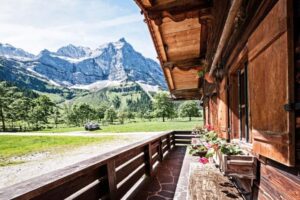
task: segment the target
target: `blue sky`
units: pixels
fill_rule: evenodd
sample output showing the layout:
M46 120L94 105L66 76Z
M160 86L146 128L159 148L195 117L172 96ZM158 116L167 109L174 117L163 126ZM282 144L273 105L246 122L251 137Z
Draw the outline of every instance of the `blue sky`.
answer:
M28 51L37 55L41 50L46 48L53 51L64 45L71 44L91 47L95 48L100 45L107 42L116 41L123 36L138 51L147 57L156 59L156 55L150 35L139 9L133 0L0 0L0 42L10 44Z

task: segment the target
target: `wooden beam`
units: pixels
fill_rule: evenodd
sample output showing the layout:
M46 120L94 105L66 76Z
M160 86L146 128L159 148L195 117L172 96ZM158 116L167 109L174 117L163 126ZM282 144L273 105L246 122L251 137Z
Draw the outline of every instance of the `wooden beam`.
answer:
M237 30L229 41L227 47L224 51L224 55L222 58L223 61L227 61L225 63L225 67L228 69L245 46L247 42L249 37L251 34L268 13L278 1L279 0L266 0L264 1L257 0L253 1L249 1L249 5L246 6L248 9L244 12L247 13L247 17L244 21L244 23L239 25L238 30Z
M214 71L215 70L220 59L224 48L225 47L227 42L234 27L235 19L242 4L242 0L233 0L233 1L228 14L220 40L218 44L216 52L213 57L213 59L209 73L210 76L212 76Z
M186 1L176 1L169 3L165 4L161 4L155 5L147 9L146 8L146 13L151 20L154 20L157 25L161 25L162 23L162 19L166 17L168 17L173 20L173 21L178 22L182 21L188 18L197 18L201 16L205 16L211 14L212 1L206 0L198 1L200 0L190 0Z
M205 20L204 23L201 24L201 28L200 41L200 55L198 56L202 57L205 57L206 52L207 48L207 44L208 32L207 22Z
M200 99L202 95L202 89L200 88L192 88L190 89L184 89L176 90L172 90L171 93L173 97L173 99L178 100L193 100Z
M212 11L213 19L214 19L211 24L208 24L210 29L208 37L208 42L207 46L206 59L208 63L208 66L210 66L212 62L214 53L215 53L218 44L221 36L222 32L230 6L231 1L229 0L223 0L221 1L214 1L214 6Z
M176 67L182 70L187 70L194 69L196 67L202 67L204 65L205 61L204 59L196 58L192 58L194 59L189 59L176 61L166 62L163 63L163 67L168 67L166 68L174 69Z

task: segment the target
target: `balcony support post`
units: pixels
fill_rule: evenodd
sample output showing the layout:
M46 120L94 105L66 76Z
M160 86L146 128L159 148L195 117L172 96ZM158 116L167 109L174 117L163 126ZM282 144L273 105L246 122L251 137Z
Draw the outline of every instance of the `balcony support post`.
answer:
M153 174L153 167L152 158L151 141L145 148L145 156L146 168L146 172L147 176L151 177Z
M109 185L109 189L110 199L114 200L117 199L117 195L116 197L117 191L116 174L115 166L115 162L116 161L112 160L107 163L107 172Z

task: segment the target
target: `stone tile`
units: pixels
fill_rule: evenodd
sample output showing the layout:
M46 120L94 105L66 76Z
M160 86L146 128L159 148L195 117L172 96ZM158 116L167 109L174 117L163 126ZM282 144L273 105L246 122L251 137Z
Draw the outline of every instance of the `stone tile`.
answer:
M154 177L143 186L143 187L133 199L144 200L169 199L173 199L175 192L178 179L181 169L183 161L185 155L186 147L175 147L164 159L162 163L157 167L157 171ZM143 195L139 194L143 192Z
M171 191L175 191L176 189L176 184L162 184L162 190Z
M166 198L159 196L156 195L149 197L148 200L165 200Z
M214 165L210 164L203 166L200 164L197 157L190 156L186 150L186 147L175 147L164 159L162 163L157 168L156 175L148 180L139 192L133 199L140 200L169 200L173 199L178 200L207 200L220 199L224 200L241 199L241 197L237 190L227 177L224 177Z
M158 193L161 197L162 196L168 198L173 198L174 196L174 192L164 191L164 190Z

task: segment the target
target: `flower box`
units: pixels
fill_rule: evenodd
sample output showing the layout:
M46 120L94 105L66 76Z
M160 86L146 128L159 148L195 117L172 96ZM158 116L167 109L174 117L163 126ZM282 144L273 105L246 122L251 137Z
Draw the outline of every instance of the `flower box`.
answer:
M219 161L220 163L220 168L222 172L226 175L239 178L243 178L252 179L252 180L256 179L256 169L257 161L256 157L255 157L251 155L226 155L221 153Z

